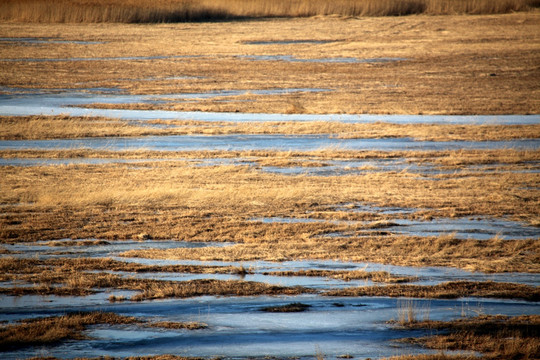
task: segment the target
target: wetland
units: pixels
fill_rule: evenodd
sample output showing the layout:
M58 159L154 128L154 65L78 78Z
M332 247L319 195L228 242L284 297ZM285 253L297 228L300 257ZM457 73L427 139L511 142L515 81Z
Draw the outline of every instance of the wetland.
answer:
M540 92L538 10L521 11L507 14L425 14L377 17L320 15L152 24L25 22L11 20L0 24L0 358L163 358L404 359L539 358L540 294Z

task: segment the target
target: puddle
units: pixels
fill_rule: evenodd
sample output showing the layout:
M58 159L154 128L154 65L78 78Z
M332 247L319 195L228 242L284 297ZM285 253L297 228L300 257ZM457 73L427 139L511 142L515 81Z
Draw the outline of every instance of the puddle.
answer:
M391 227L392 232L416 236L438 236L448 234L452 234L457 238L466 239L488 240L496 236L502 239L513 239L517 240L530 239L540 239L540 228L529 226L525 224L517 222L505 220L488 218L476 219L467 219L460 218L456 219L438 219L430 221L414 221L403 219L397 219L392 221L400 226L395 227Z
M282 45L305 44L324 44L336 42L340 41L338 40L315 40L306 39L302 40L276 40L250 41L246 41L242 42L245 44L254 45Z
M89 257L93 258L100 257L113 257L123 252L135 249L159 249L190 248L217 247L230 246L232 243L194 242L190 242L170 240L158 240L124 241L120 240L108 241L97 245L79 246L74 246L70 243L72 239L62 239L64 240L50 241L56 245L52 246L47 245L48 241L43 241L24 244L5 244L4 246L7 250L17 252L9 255L13 257L22 258L31 256L39 259L54 258L62 258L67 257L71 258L78 257ZM97 239L84 239L92 241Z
M417 280L409 283L423 285L433 285L444 282L461 280L482 281L511 282L534 286L540 286L540 279L538 274L524 273L510 273L488 274L444 267L412 267L370 263L362 263L328 260L303 260L278 262L262 261L246 261L240 262L218 261L178 260L112 257L116 260L147 265L191 265L214 266L226 266L243 267L253 272L255 276L264 276L262 273L278 271L319 270L362 270L371 272L378 271L386 271L395 276L415 277ZM313 279L299 279L299 284L304 281L316 284L317 288L324 288L326 278L317 278ZM283 282L294 286L294 278L288 279L282 278ZM359 283L363 286L370 283L363 280L359 281L349 282L349 285Z
M16 88L6 88L1 88L6 94L0 95L0 114L5 115L9 115L2 104L6 104L9 107L32 107L44 111L42 104L50 108L45 112L48 113L62 110L62 113L69 113L74 110L72 106L94 104L94 103L117 104L146 103L153 104L163 103L174 100L187 100L206 99L222 97L230 97L246 95L281 95L302 92L327 92L333 90L318 88L300 88L237 90L230 90L212 91L200 93L188 93L149 95L118 94L122 89L97 88L69 89L54 89L40 90ZM100 109L84 109L95 111ZM131 120L141 120L135 118Z
M97 306L101 306L108 303L110 295L122 296L129 298L139 293L138 291L122 290L115 289L115 290L106 291L79 297L75 296L35 295L12 296L4 295L0 295L0 320L14 321L18 319L30 317L47 316L56 311L63 312L69 309L75 311L86 311L86 307Z
M49 90L19 89L18 93L0 95L0 115L7 116L54 115L64 114L74 116L99 116L116 118L128 120L187 120L210 121L246 122L283 121L335 121L349 123L362 123L383 122L403 124L414 123L457 124L507 124L540 124L540 115L476 115L472 116L448 115L366 115L330 114L315 115L311 114L275 114L212 112L188 112L157 110L131 110L78 108L73 106L97 103L117 103L150 102L163 101L167 98L183 96L188 98L190 94L138 95L129 95L119 94L115 96L90 95L84 92L69 90L59 93L51 94ZM261 95L268 95L267 91L273 91L277 94L307 91L330 91L327 89L273 89L269 90L252 90ZM248 90L234 90L230 96L247 95ZM214 92L211 96L225 96L223 92ZM200 94L192 94L192 98L204 96ZM7 92L13 88L0 88Z
M364 59L352 57L337 57L327 58L309 59L297 58L291 55L242 55L237 57L248 60L259 61L279 61L290 62L313 63L384 63L409 60L404 58L364 58Z
M389 220L389 225L377 227L377 230L388 230L394 233L399 234L424 237L433 236L451 235L458 239L464 239L487 240L497 237L504 239L520 240L531 239L540 239L540 228L514 221L490 218L478 218L474 219L458 218L454 219L448 218L437 219L426 221L402 219L397 218ZM348 221L302 218L270 217L272 218L260 218L252 219L252 221L259 221L265 223L322 223L345 224L353 224L357 223L353 221ZM414 213L416 209L386 208L378 208L365 206L353 209L354 211L396 215L405 215ZM331 233L331 237L339 236L339 233ZM360 222L363 224L370 224L365 222Z
M58 38L52 37L0 37L0 43L3 42L21 44L27 44L31 45L36 44L71 44L86 45L101 44L106 43L101 41L91 41L69 40L62 40Z
M162 319L169 321L200 321L209 325L207 329L192 331L155 330L128 326L99 326L90 328L87 334L95 339L63 343L53 347L41 347L24 351L2 353L6 359L46 355L51 356L95 357L104 355L121 357L130 356L134 353L155 354L173 354L185 356L221 356L239 358L272 356L279 357L314 357L316 352L324 353L326 358L333 359L346 353L358 358L389 356L400 354L418 354L424 351L419 347L392 341L401 338L428 335L431 331L417 330L397 330L385 322L396 318L400 300L385 298L327 298L310 295L297 296L224 298L206 297L191 299L158 301L133 304L104 304L97 306L87 306L85 310L113 311L119 314L140 317L153 320ZM460 300L415 300L414 304L419 309L428 309L430 320L459 318L462 314L473 315L477 313L516 315L538 312L537 304L522 302L464 299ZM72 302L63 308L47 306L43 307L21 308L14 312L0 309L0 320L13 320L18 318L41 315L58 315L81 308ZM280 306L294 302L300 302L310 306L307 311L300 313L266 313L259 310L269 306Z
M357 212L361 213L365 212L370 213L387 214L392 215L404 215L413 214L421 209L408 208L394 207L384 207L376 206L371 204L353 203L348 204L343 204L333 208L337 211Z
M162 280L167 281L186 281L202 279L211 279L227 281L228 280L239 280L259 282L271 285L280 286L301 286L321 290L338 289L357 286L370 286L376 284L368 280L355 280L347 281L325 277L303 276L288 276L266 275L255 270L258 273L245 275L229 274L197 274L185 273L155 272L150 273L110 272L110 273L129 278ZM384 283L375 283L378 285L384 286Z
M0 166L57 166L77 164L94 165L98 164L121 163L129 163L148 162L163 161L163 159L128 159L110 158L112 159L104 158L71 158L65 159L23 158L0 158ZM174 161L174 158L169 160Z
M3 96L0 96L0 101L8 99L10 96L14 96L14 99L25 97L23 95L37 97L42 96L46 99L50 96L57 97L61 97L68 93L76 94L82 97L87 96L87 94L115 94L122 93L124 90L117 88L95 87L90 87L73 89L63 88L54 88L40 89L28 88L12 87L0 86L0 92Z
M537 149L540 144L540 140L528 139L505 141L456 141L450 142L418 141L408 138L386 139L337 139L327 135L218 135L210 136L200 135L150 136L135 138L94 138L43 140L0 140L0 149L20 150L25 149L70 149L85 148L97 150L130 150L144 148L150 150L177 151L190 150L227 150L231 151L242 150L313 151L328 148L346 150L370 150L393 151L420 150L487 149Z
M200 56L194 55L186 55L184 56L139 56L117 57L93 57L81 58L77 57L69 58L8 58L0 59L0 62L67 62L90 61L121 61L144 60L153 60L180 59L195 58Z

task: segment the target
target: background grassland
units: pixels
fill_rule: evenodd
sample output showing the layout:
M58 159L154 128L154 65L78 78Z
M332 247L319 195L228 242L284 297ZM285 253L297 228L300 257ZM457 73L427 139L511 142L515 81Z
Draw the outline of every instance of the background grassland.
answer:
M150 2L142 0L108 0L1 0L0 5L0 19L4 20L34 22L101 22L146 23L196 21L226 20L244 18L277 17L303 17L323 15L362 16L396 16L416 14L495 14L529 10L540 5L539 0L199 0L159 0Z

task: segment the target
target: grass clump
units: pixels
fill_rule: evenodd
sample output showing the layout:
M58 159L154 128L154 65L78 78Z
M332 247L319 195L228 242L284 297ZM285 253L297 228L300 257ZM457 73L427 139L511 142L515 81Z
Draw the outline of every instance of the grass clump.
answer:
M261 309L261 311L268 312L281 312L285 313L290 312L303 312L310 308L312 306L311 305L295 302L296 303L285 304L287 305L275 306L265 307Z
M82 312L50 317L26 320L16 324L6 326L0 329L0 349L6 351L31 346L52 344L67 340L80 340L86 338L83 332L85 328L91 325L104 324L131 324L137 322L136 318L132 317L118 315L113 313L95 312Z
M188 330L196 330L208 328L206 324L197 322L172 322L168 321L156 322L148 322L134 317L96 311L97 312L86 312L70 313L65 315L23 320L18 323L8 325L0 328L0 352L23 348L33 346L54 344L68 340L81 340L89 338L83 333L89 326L102 324L113 325L135 324L135 325L179 330L183 329Z
M417 339L408 339L404 341L423 345L429 348L445 350L474 351L484 353L484 358L491 359L538 359L540 355L540 315L526 315L514 317L499 315L481 315L481 316L450 321L423 321L406 324L406 327L413 329L427 329L442 333L431 336Z

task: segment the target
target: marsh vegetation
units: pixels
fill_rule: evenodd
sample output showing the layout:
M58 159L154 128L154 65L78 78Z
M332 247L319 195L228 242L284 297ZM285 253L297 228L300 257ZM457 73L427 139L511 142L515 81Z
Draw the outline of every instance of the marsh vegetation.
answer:
M538 28L538 1L451 1L437 0L391 1L248 1L71 1L0 1L0 192L0 354L6 358L128 356L178 360L186 356L245 358L318 358L386 357L402 353L425 359L470 358L469 354L419 354L430 349L481 352L486 359L538 357L540 195ZM160 23L144 26L124 23Z
M46 22L106 22L149 23L226 20L249 18L280 17L305 17L321 15L360 16L396 16L418 14L438 15L443 14L496 14L517 11L526 11L539 6L538 1L532 0L460 0L456 1L442 0L386 0L382 1L368 0L292 0L266 0L260 1L246 0L192 1L194 0L156 1L151 4L141 0L122 1L118 0L105 2L101 0L81 1L56 0L52 1L38 0L27 0L21 1L3 0L0 7L3 20Z

